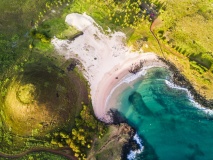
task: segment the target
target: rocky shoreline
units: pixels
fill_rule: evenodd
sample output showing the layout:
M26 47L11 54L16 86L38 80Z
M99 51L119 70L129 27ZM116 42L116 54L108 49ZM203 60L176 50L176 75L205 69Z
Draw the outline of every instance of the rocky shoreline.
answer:
M115 126L118 128L126 128L125 135L129 135L125 138L125 142L123 142L122 151L121 149L120 158L122 160L127 160L127 156L129 155L130 151L134 151L138 149L139 149L139 145L137 143L135 139L134 141L134 136L136 135L136 131L135 128L132 127L127 124L127 120L126 119L118 110L114 109L112 111L112 109L106 114L111 117L111 122L109 125ZM166 59L159 57L158 56L159 60L160 60L166 64L169 68L169 69L172 73L171 79L174 84L184 88L188 89L192 95L195 101L200 104L204 107L206 108L213 109L213 100L206 100L204 96L200 95L195 89L187 78L181 74L181 73L172 62L164 60ZM127 130L128 127L128 132Z
M172 78L173 83L181 87L183 87L189 90L193 97L196 102L200 104L204 107L206 108L213 109L213 99L209 100L208 100L203 96L197 92L190 82L186 77L181 74L181 73L172 62L168 61L163 58L159 57L159 60L163 61L166 65L168 65L170 71L173 73Z
M128 156L130 153L130 151L134 151L140 149L140 146L139 145L134 138L134 137L136 133L135 129L133 129L134 131L133 137L132 135L129 140L126 144L124 144L123 148L122 146L121 160L128 160Z
M128 126L129 130L128 134L129 136L127 142L122 146L121 155L121 160L125 160L129 159L126 157L129 155L130 151L134 151L139 149L140 147L138 143L137 145L136 139L135 141L134 137L136 134L136 129L128 125L127 122L126 118L117 110L115 109L110 109L107 114L112 118L112 123L113 125L117 125L126 124L124 125Z

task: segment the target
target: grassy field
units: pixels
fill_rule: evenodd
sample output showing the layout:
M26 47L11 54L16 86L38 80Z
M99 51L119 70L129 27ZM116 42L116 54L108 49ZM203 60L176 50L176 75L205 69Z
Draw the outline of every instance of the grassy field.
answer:
M213 32L213 11L212 0L206 1L192 0L146 0L142 1L130 0L115 1L113 0L76 0L72 2L68 0L57 1L49 0L39 1L23 0L19 1L3 0L0 3L0 85L1 89L0 104L0 140L1 144L0 149L6 152L10 152L11 146L18 151L24 142L25 147L20 150L36 146L41 146L50 147L50 144L46 141L35 139L34 135L45 134L50 130L55 131L53 127L48 130L42 131L44 123L39 126L36 120L42 119L49 122L53 119L46 119L40 115L42 106L49 112L63 117L65 113L63 109L71 107L74 108L73 112L64 117L69 119L70 126L61 125L62 129L64 127L70 130L74 124L74 118L79 115L82 108L81 102L85 100L88 104L87 85L81 73L76 69L71 73L67 71L67 67L71 64L72 59L64 63L63 57L58 56L50 42L54 36L61 39L71 39L80 33L74 28L67 25L64 21L67 14L75 12L80 13L86 13L94 18L97 23L103 28L103 32L107 33L108 27L113 31L122 31L127 35L126 44L132 47L133 50L142 50L145 52L154 52L163 57L157 42L150 31L150 27L157 36L164 53L165 58L174 63L177 67L191 82L197 90L208 99L213 99L213 48L212 44L213 40L212 36ZM21 115L16 114L14 107L18 105L22 110L25 106L26 111L31 111L35 108L36 116L35 120L30 119L29 123L23 124L29 119L20 119ZM30 103L35 99L39 102L40 108ZM56 124L66 123L62 120ZM28 125L23 130L21 129L24 125ZM70 96L67 97L68 91ZM57 77L56 81L53 77ZM26 138L22 136L30 136Z
M182 0L178 3L174 0L161 0L162 3L166 4L166 9L160 15L158 19L160 22L154 27L154 31L160 40L169 60L176 64L179 69L191 82L198 91L208 99L213 99L213 94L211 89L213 86L213 49L212 45L213 39L210 35L213 33L213 20L212 11L213 13L212 1L196 1Z
M5 152L17 152L20 150L29 148L36 146L50 147L48 135L49 133L62 130L69 133L75 124L75 117L79 115L82 107L82 102L89 103L88 99L87 86L84 79L81 79L76 71L68 71L67 68L71 63L62 64L63 68L58 66L50 58L45 58L39 54L35 54L29 58L23 65L21 69L20 67L9 79L4 85L7 90L6 95L2 95L1 118L3 123L1 123L1 145L0 149Z
M42 159L40 160L45 159L43 160L52 159L63 160L67 160L67 158L64 158L64 157L53 154L46 152L38 152L40 153L35 153L27 154L27 155L17 159L18 160L33 160Z
M20 158L15 158L13 159L20 160L46 160L53 159L62 160L66 160L68 159L59 155L54 154L47 152L38 152L36 153L31 153L27 154L24 156ZM0 156L0 160L9 160L12 158L1 158Z
M2 73L7 71L8 68L22 57L27 55L29 52L28 47L29 43L27 42L29 38L28 34L34 22L38 17L39 12L43 11L46 1L35 1L25 0L15 1L11 0L7 1L6 0L2 0L0 3L0 54L0 64L1 62L0 70L1 76L0 76L2 79Z
M62 58L54 57L54 50L49 40L55 36L62 38L71 38L79 32L73 28L68 26L61 17L61 10L64 4L54 1L49 0L43 1L32 1L28 0L14 1L3 1L0 2L0 74L0 144L0 151L7 153L14 154L33 147L53 147L50 143L48 136L49 133L62 130L68 132L73 128L75 116L78 116L82 108L82 102L89 103L87 90L88 88L86 81L77 70L71 71L66 70L71 61L65 63Z

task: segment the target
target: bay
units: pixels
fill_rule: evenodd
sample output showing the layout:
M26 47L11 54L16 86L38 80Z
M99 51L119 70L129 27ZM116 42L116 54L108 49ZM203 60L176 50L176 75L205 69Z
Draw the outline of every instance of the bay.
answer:
M209 113L207 113L198 108L189 95L186 91L187 90L176 87L175 88L167 85L166 81L168 82L171 73L166 68L152 68L147 71L146 75L140 77L132 84L125 88L120 95L116 97L110 96L117 100L114 107L125 116L130 125L135 128L142 142L143 148L142 152L135 155L132 159L147 160L159 159L160 160L209 160L213 159L213 116ZM118 86L115 91L120 89Z

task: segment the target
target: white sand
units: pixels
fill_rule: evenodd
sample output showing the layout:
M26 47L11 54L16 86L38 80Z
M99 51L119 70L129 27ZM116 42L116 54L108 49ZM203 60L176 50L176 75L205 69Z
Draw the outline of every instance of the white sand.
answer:
M67 16L65 21L69 24L77 28L78 30L83 31L84 34L78 37L72 41L64 40L60 40L56 38L53 39L52 42L59 54L64 55L66 59L72 58L76 58L80 60L84 67L83 71L85 76L90 83L91 93L92 102L95 114L100 119L104 119L107 107L107 99L110 95L113 88L122 82L124 82L124 77L130 76L129 70L133 64L138 63L142 60L146 60L145 66L164 66L166 65L157 60L157 56L153 53L144 53L132 52L123 42L125 41L125 37L124 33L120 32L111 33L110 35L103 34L101 27L98 26L93 19L85 14L81 15L81 14L74 13ZM118 77L118 79L115 78Z

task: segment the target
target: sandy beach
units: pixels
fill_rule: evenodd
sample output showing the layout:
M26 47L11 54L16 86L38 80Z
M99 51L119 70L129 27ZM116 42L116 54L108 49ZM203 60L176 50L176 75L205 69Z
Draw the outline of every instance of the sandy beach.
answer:
M82 70L86 78L90 84L92 102L95 114L99 119L106 121L105 115L110 106L107 106L107 101L115 88L122 83L128 83L131 81L131 77L140 76L139 74L144 73L148 68L155 67L164 67L166 66L162 61L158 60L156 54L152 53L143 53L143 51L133 52L132 53L131 49L124 44L126 38L124 33L120 32L110 32L107 36L103 33L102 29L92 18L85 14L72 13L67 16L65 21L70 25L75 27L79 30L83 32L83 34L72 41L56 39L55 37L52 41L52 43L59 54L63 55L66 59L75 58L79 59L83 66ZM142 70L135 75L129 72L132 66L139 64L143 62Z

